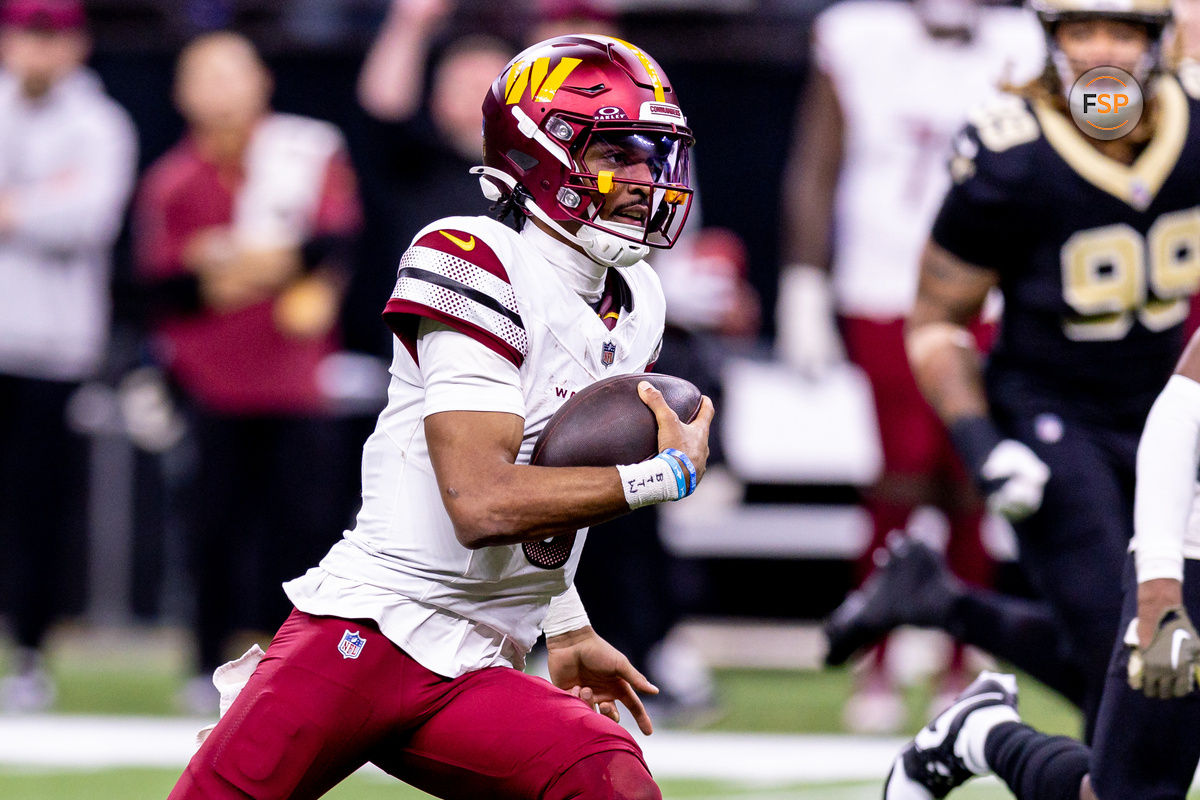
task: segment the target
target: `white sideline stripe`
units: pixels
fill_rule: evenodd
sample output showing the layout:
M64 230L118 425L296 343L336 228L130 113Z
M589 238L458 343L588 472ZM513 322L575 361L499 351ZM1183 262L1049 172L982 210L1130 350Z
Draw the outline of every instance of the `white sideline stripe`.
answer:
M771 784L827 781L882 780L896 755L907 739L851 736L713 733L672 731L661 731L650 737L637 736L648 765L655 776L662 778L690 778Z
M193 752L196 732L210 722L205 719L98 716L31 715L25 716L0 717L0 764L32 767L77 768L138 767L183 767Z
M660 778L694 778L759 783L827 781L881 780L905 739L844 736L745 734L661 731L650 737L638 737L653 773ZM205 719L51 715L0 717L0 766L25 768L88 769L124 767L181 768L192 755L195 732L209 722Z
M764 791L729 795L750 800L782 800L783 796L770 785L852 781L881 782L906 739L844 735L785 735L660 731L649 738L636 734L654 776L666 779L704 779L763 786ZM127 767L181 769L192 756L195 732L211 721L203 718L164 718L117 716L32 715L0 717L0 771L83 770ZM862 787L822 788L819 796L825 800L877 797L879 789L874 786L864 795ZM799 800L809 795L788 793L790 800ZM372 767L364 770L391 781Z

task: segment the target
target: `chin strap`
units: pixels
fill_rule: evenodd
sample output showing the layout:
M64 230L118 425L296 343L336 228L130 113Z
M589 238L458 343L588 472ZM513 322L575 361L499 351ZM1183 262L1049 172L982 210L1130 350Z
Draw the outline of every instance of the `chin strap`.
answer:
M619 268L632 266L645 258L649 252L649 246L630 241L620 236L584 224L578 231L575 238L593 260L606 265ZM601 224L615 229L626 228L629 233L641 234L642 230L639 226L607 222Z
M588 224L582 224L576 233L569 232L558 222L551 219L532 199L525 197L522 208L571 243L577 246L594 261L607 267L622 268L632 266L645 258L649 252L649 245L633 242ZM485 166L475 166L470 169L470 173L478 175L484 197L494 202L503 199L504 193L497 183L501 184L511 192L516 192L519 185L513 177L497 169ZM611 222L597 223L616 230L624 229L631 233L640 233L641 229L637 226Z

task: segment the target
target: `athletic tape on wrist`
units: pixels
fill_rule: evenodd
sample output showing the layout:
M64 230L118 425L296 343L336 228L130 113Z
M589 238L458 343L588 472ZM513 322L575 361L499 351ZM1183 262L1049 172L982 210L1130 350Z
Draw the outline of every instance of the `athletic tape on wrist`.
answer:
M698 478L694 464L688 456L683 452L674 448L667 448L662 452L678 459L682 466L688 472L689 480L686 492L682 494L683 498L694 492L697 487L698 482Z
M590 624L589 619L580 597L573 583L564 593L551 599L542 627L544 633L547 638L567 633L585 627Z
M632 510L646 506L678 499L686 493L686 479L682 468L674 458L660 454L645 461L629 465L620 465L616 467L621 477L623 492L627 503Z

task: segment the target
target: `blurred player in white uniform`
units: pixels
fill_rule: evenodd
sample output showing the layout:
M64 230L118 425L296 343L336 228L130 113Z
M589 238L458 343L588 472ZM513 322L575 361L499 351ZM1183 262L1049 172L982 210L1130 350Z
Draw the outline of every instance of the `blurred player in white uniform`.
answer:
M603 377L646 371L660 350L665 310L661 287L644 258L651 246L672 246L691 203L686 160L693 137L662 70L639 48L610 37L570 36L534 45L510 62L484 99L484 166L475 168L500 216L516 214L521 233L488 217L449 217L423 228L399 262L398 280L383 316L396 336L389 401L363 453L363 506L355 525L318 565L284 587L296 608L261 659L253 651L227 671L255 670L183 774L171 798L316 798L367 761L432 795L447 798L590 798L650 800L661 797L630 734L616 723L616 699L628 706L643 732L652 729L636 692L654 690L626 658L594 633L572 584L588 526L638 507L680 498L693 491L704 471L712 403L705 399L696 422L684 426L648 383L640 395L658 417L660 453L642 463L611 468L546 468L529 466L532 447L549 418L574 392ZM526 653L544 631L553 685L521 672Z
M817 379L826 368L846 357L864 369L872 384L884 455L884 474L862 499L872 521L872 540L857 564L857 579L864 580L872 569L872 555L890 531L904 529L916 507L933 506L945 512L949 525L948 559L961 577L975 583L989 583L993 567L979 540L982 506L941 425L913 382L903 350L902 327L916 293L919 254L948 181L944 169L951 143L969 108L986 100L1003 81L1031 78L1041 66L1044 48L1036 21L1023 10L980 7L970 0L918 0L914 4L887 0L853 0L835 5L817 17L812 38L816 65L807 97L796 120L796 137L785 181L785 268L781 276L777 348L781 359ZM903 707L886 674L881 646L867 676L845 710L846 725L863 731L889 731L903 724ZM956 647L946 688L956 691L962 653ZM829 663L842 663L850 654L830 651Z

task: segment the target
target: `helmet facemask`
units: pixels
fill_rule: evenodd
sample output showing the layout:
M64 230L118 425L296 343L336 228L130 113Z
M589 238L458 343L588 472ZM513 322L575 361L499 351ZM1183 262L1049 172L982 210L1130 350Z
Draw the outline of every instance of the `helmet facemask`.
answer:
M689 187L689 158L690 136L651 127L596 127L581 134L578 145L572 147L575 169L569 172L556 197L561 208L574 220L639 244L663 248L670 248L678 238L691 205L692 191Z

